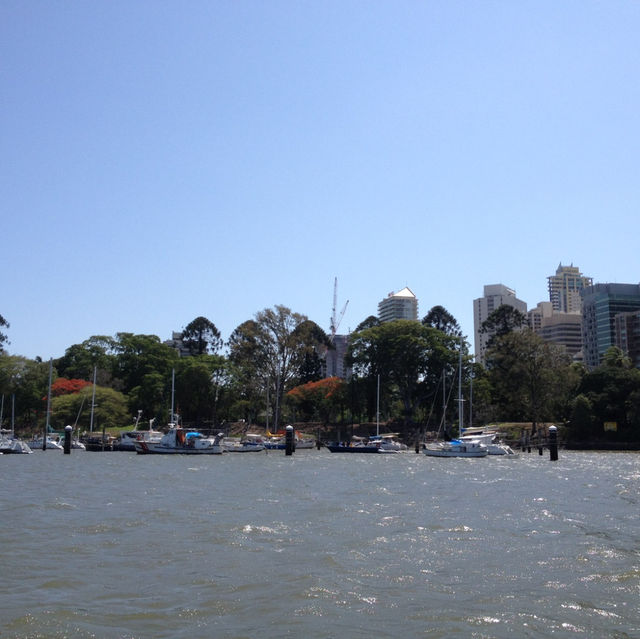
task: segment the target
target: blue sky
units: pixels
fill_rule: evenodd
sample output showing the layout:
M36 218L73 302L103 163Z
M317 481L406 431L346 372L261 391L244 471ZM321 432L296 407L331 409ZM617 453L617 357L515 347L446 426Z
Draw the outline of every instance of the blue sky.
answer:
M120 331L159 335L163 340L201 314L215 323L226 340L237 325L264 309L281 303L329 329L335 276L338 280L338 307L349 301L339 332L355 328L389 292L409 286L419 298L421 318L436 303L446 307L473 338L472 302L487 284L506 283L531 307L548 298L546 279L560 263L576 265L596 282L638 282L640 278L639 222L640 186L640 3L572 1L302 1L78 2L5 0L0 7L1 191L0 313L10 322L8 353L49 359L93 335L114 335Z

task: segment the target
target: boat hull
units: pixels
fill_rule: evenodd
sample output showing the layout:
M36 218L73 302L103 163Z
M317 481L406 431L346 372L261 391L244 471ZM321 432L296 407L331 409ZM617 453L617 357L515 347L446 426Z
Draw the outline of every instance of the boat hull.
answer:
M326 447L333 453L339 453L362 454L376 454L380 453L380 449L375 446L349 446L327 445Z
M488 453L487 451L454 451L431 449L424 449L423 452L426 456L437 457L464 457L469 458L486 457Z
M223 450L221 446L217 445L205 448L175 447L168 447L142 441L135 444L136 453L141 454L188 455L211 455L222 454Z

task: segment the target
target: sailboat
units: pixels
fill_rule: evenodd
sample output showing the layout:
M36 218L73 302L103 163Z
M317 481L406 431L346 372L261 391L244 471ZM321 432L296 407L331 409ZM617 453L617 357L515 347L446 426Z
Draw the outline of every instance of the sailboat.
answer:
M354 436L351 442L340 442L327 444L328 450L333 453L371 453L375 454L386 453L396 453L400 450L392 443L388 437L379 435L379 419L380 375L378 375L377 384L376 426L376 436L368 439Z
M15 437L15 429L14 425L15 411L15 394L12 394L11 430L9 431L2 429L2 420L4 405L4 394L2 397L0 408L0 454L28 454L33 452L27 443Z
M464 441L460 439L454 439L454 440L425 445L423 449L423 453L428 456L435 457L486 457L488 454L487 446L476 440ZM462 339L461 339L459 356L458 375L458 390L459 420L460 428L462 431L463 417L462 376Z

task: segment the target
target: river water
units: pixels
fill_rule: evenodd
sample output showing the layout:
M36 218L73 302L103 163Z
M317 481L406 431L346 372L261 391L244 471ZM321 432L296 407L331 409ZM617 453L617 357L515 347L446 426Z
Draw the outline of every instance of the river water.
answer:
M438 459L412 453L393 455L350 455L301 450L288 457L281 451L203 457L143 456L125 452L95 453L74 450L70 456L57 451L0 456L1 494L0 637L203 638L496 637L640 637L640 454L561 452L558 462L532 452L516 458Z

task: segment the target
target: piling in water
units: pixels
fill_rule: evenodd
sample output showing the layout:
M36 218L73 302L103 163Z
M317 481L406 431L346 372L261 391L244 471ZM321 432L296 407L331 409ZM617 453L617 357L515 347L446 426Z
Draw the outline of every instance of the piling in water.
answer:
M71 450L71 444L72 428L69 424L65 428L64 439L63 450L64 454L70 454Z
M292 455L295 449L294 436L294 428L289 424L286 428L285 439L285 453L287 456Z
M549 441L550 461L557 461L558 459L557 429L558 428L553 425L549 427Z

